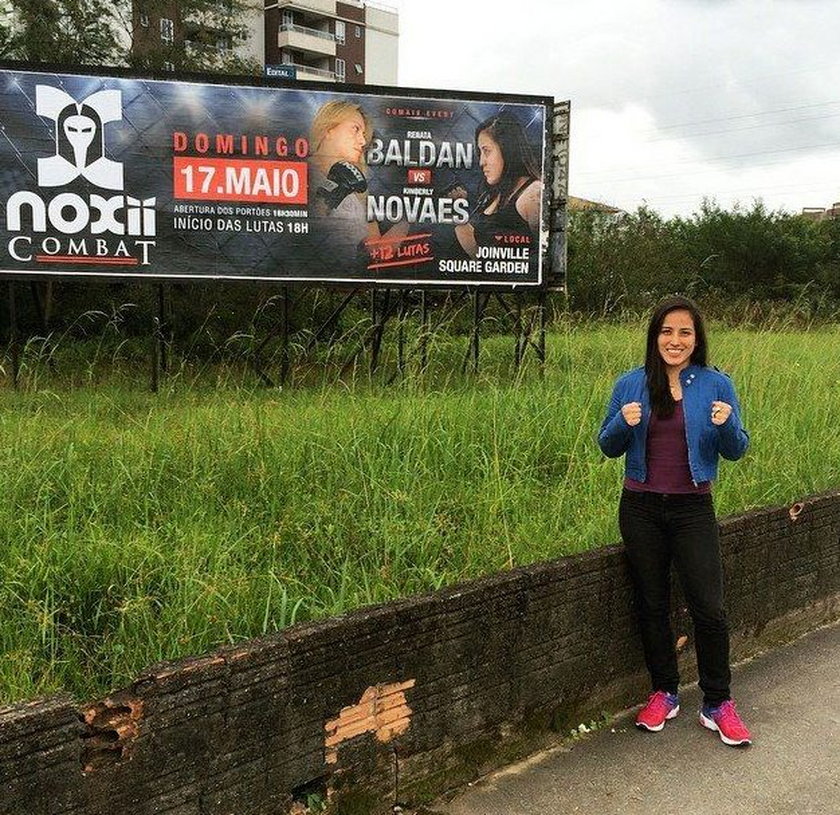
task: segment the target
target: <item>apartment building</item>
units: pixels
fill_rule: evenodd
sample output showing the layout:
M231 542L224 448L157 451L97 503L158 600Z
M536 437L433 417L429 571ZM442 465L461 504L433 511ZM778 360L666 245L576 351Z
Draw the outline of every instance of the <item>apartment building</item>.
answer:
M840 202L836 202L830 207L803 207L801 215L811 220L821 221L826 220L836 220L840 219Z
M362 84L397 85L398 15L396 9L380 3L355 0L249 0L247 13L238 22L248 31L245 40L232 40L195 15L185 18L177 0L150 2L133 0L133 49L149 52L163 48L169 43L186 42L189 47L212 48L237 55L250 64L263 67L266 74L308 80ZM177 67L166 62L163 67L173 69Z
M172 0L122 0L115 4L118 16L131 21L124 33L124 46L134 54L154 55L152 62L165 70L176 70L180 68L175 62L179 55L196 56L203 52L205 62L221 69L228 61L226 57L238 57L246 66L262 66L264 53L263 0L244 0L246 11L236 22L248 35L243 39L235 38L222 22L224 15L219 16L212 7L202 8ZM121 11L121 7L127 8L129 12Z
M354 84L397 85L398 15L396 9L379 3L354 0L266 0L264 15L265 48L264 61L265 66L284 66L298 79L343 82Z
M619 208L600 202L590 200L570 195L567 199L566 206L567 213L589 212L594 214L602 223L618 223L627 216L627 212Z

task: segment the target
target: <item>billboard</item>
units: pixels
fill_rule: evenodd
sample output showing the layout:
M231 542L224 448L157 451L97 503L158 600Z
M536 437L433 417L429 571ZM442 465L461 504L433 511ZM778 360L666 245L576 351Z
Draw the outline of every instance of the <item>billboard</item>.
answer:
M18 276L255 280L363 285L440 285L540 286L544 281L548 244L549 137L552 100L540 97L490 97L471 94L299 83L289 87L214 81L180 81L108 75L55 73L0 69L0 271Z

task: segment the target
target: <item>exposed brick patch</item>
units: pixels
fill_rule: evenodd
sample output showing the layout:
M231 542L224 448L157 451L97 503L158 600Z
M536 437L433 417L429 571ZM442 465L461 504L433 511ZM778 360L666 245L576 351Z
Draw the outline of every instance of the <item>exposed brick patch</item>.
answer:
M87 729L82 736L84 743L81 753L82 770L87 773L129 758L132 745L138 734L139 724L142 718L143 704L139 699L122 698L109 698L85 708L80 712Z
M414 687L416 681L412 679L401 683L381 684L370 687L366 690L357 704L343 708L337 718L326 723L325 729L326 763L335 764L338 758L337 749L341 743L361 735L372 732L380 743L387 743L407 730L410 725L412 711L407 703L405 691Z

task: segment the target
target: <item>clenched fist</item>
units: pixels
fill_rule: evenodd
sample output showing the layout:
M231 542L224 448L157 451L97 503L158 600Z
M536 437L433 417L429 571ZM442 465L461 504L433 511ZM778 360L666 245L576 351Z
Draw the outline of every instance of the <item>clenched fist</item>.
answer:
M711 419L712 423L719 426L725 423L732 412L732 406L725 402L721 401L713 401L711 407Z
M642 411L641 404L637 402L632 402L626 404L621 407L621 412L628 425L632 427L637 425L640 423L642 416Z

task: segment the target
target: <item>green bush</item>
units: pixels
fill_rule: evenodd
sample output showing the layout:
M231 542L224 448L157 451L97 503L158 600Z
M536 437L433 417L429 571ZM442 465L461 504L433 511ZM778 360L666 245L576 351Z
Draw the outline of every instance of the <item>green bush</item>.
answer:
M784 303L806 319L834 318L840 305L840 221L812 221L797 215L770 211L759 201L747 210L738 206L728 211L707 200L693 217L666 219L644 207L620 220L607 220L592 211L571 214L569 224L569 261L568 284L571 309L590 315L646 311L654 301L672 292L684 292L703 302L720 318L736 315L741 322L746 312L754 315L756 322L764 323L768 315Z

